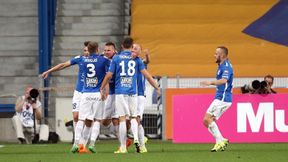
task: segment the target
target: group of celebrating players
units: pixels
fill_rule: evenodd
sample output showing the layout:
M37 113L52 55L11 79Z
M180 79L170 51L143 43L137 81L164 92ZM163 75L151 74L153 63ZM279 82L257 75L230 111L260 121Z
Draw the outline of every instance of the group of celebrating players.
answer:
M118 138L120 145L114 153L127 153L127 148L131 142L127 138L127 128L131 126L131 131L134 139L133 142L138 153L146 153L145 139L143 126L141 125L141 121L144 110L145 90L145 78L155 88L158 95L160 95L160 88L146 69L148 58L142 60L139 55L141 52L141 46L134 43L132 38L129 37L124 39L121 45L122 51L117 54L115 44L111 42L105 44L103 56L98 53L98 43L90 41L84 43L83 54L75 57L68 61L59 64L43 73L42 76L44 79L48 77L49 73L74 65L79 65L77 85L74 92L73 99L73 116L75 136L73 145L71 149L71 153L85 153L89 151L96 154L95 142L100 132L100 125L110 126L111 132L115 133ZM87 144L90 140L87 151Z
M66 62L59 64L43 73L42 77L46 79L51 72L63 69L72 65L78 65L79 69L77 85L73 97L73 113L75 137L71 152L89 152L96 153L95 143L100 131L100 125L107 126L111 125L111 132L114 132L118 138L120 145L114 153L127 153L127 148L132 142L127 139L127 128L131 128L134 140L134 144L138 153L146 153L144 130L141 124L141 121L144 110L145 90L145 78L155 88L158 95L161 95L159 87L147 70L145 64L149 63L149 57L143 60L138 56L141 52L141 46L133 43L133 39L128 37L124 39L121 45L122 51L117 53L114 44L110 42L106 43L104 49L104 55L98 54L98 44L95 42L84 42L83 55L78 56ZM228 47L220 46L216 48L214 56L218 65L215 81L204 81L199 84L203 86L208 86L212 85L216 86L216 96L204 115L203 123L211 134L215 139L216 143L211 150L212 152L223 151L227 148L229 140L223 137L216 123L217 120L223 115L225 111L231 107L232 101L233 78L234 74L232 65L228 58ZM86 146L90 137L90 142L87 151Z

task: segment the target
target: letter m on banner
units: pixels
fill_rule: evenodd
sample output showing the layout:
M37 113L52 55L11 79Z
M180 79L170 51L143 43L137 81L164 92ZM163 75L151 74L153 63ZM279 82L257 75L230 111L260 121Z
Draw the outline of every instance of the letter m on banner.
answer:
M256 114L255 114L251 103L237 103L237 132L242 133L248 132L247 131L247 127L249 123L252 132L260 132L260 128L263 120L264 120L264 132L273 132L274 130L274 104L269 102L265 103L259 103L258 110L256 107Z

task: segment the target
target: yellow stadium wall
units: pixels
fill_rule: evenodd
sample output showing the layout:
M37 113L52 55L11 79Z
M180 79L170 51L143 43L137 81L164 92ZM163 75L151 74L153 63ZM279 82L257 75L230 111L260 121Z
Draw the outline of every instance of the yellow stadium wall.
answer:
M229 50L229 58L233 64L235 76L240 77L263 76L267 74L271 74L275 76L288 76L288 47L280 45L246 35L242 31L250 24L266 13L278 0L267 0L263 1L255 0L132 0L132 6L131 35L135 40L135 42L140 43L144 49L149 48L151 55L151 63L148 70L154 75L169 76L179 75L183 77L214 77L217 66L214 57L215 47L222 45L227 46Z

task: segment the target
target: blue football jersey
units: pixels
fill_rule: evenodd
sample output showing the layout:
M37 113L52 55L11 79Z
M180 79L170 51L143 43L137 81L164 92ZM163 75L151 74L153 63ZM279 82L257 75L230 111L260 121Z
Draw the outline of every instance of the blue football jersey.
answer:
M217 81L218 80L223 78L227 79L227 83L226 84L218 85L216 88L216 94L215 99L218 99L225 102L232 102L232 96L233 80L233 76L234 74L232 66L229 60L225 60L221 65L219 65L216 76Z
M115 94L115 75L114 73L112 77L109 81L109 94L111 95Z
M84 71L83 68L84 70L83 65L83 58L85 58L85 56L80 55L75 57L71 59L70 60L70 64L73 65L77 64L79 68L78 73L76 85L75 90L79 92L82 92L83 87L84 83L84 75L83 73Z
M115 75L114 73L112 77L109 81L109 95L111 95L115 94ZM110 64L112 59L110 59L105 56L104 57L110 60ZM110 65L109 66L110 68Z
M146 80L143 74L139 71L137 77L137 84L138 96L145 96L145 92L146 86L145 87ZM147 64L144 63L145 69L147 69ZM141 60L142 62L144 61L142 60Z
M111 63L109 70L111 73L115 74L115 94L122 94L133 95L137 94L137 78L138 72L144 69L145 68L143 62L138 58L133 59L130 51L123 51L119 54L114 56Z
M83 93L88 92L100 92L100 88L102 83L110 64L110 61L106 58L95 53L83 59L84 75L84 82Z

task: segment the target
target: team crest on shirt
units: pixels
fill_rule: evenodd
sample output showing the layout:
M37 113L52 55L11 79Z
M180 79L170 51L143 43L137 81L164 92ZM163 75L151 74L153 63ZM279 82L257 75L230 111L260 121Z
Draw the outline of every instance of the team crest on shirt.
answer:
M121 77L120 80L121 86L124 87L132 87L132 82L133 78L131 77Z
M228 75L229 73L228 69L227 71L226 69L223 73L223 75Z
M98 80L95 76L95 78L86 78L86 86L89 87L96 87L98 82Z
M217 73L218 76L220 74L220 70L218 70Z

